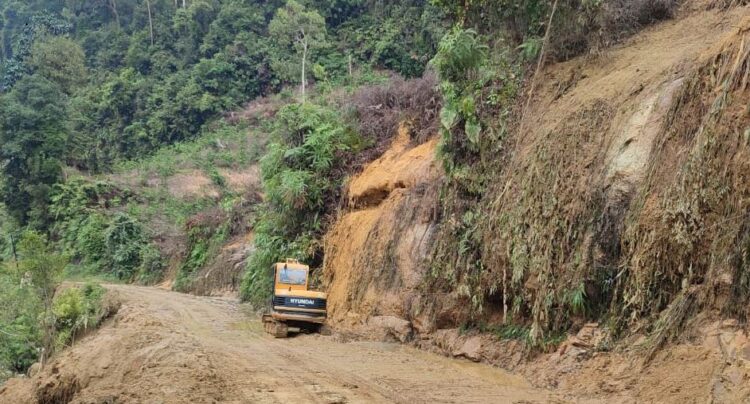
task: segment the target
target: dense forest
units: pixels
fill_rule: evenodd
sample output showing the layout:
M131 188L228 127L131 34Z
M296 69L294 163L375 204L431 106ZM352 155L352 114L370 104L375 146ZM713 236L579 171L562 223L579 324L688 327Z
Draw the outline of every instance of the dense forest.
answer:
M193 277L228 238L252 227L256 238L241 287L242 299L260 303L267 298L269 263L291 255L319 267L323 261L321 240L335 213L345 177L376 157L401 121L409 121L414 142L440 133L439 157L446 175L440 194L443 221L431 263L435 283L458 282L480 312L487 285L482 284L482 242L477 232L483 200L504 160L495 159L513 122L511 117L533 72L549 60L563 60L610 45L647 24L670 16L677 1L643 2L584 0L432 0L287 0L0 0L0 367L0 378L26 371L31 364L63 347L110 312L100 288L91 285L56 294L60 279L83 273L120 281L154 283L170 268L175 269L174 290L189 290ZM188 201L152 188L151 174L165 182L178 165L205 172L218 194ZM261 189L233 190L221 169L244 167L260 165ZM171 254L169 229L178 227L185 249ZM583 291L576 284L565 300L582 310ZM522 299L519 291L516 311L537 313L536 303ZM270 104L271 113L249 113Z
M306 67L305 82L345 80L352 65L359 69L389 69L409 77L421 75L441 35L442 17L437 10L418 1L382 5L355 1L298 3L238 1L185 1L119 1L33 2L7 2L3 7L2 36L3 144L16 146L3 148L3 159L13 162L4 167L3 201L11 215L21 224L44 230L51 222L47 204L51 186L61 180L63 165L91 172L101 172L118 160L140 157L162 146L197 137L212 120L252 99L301 82L301 69ZM281 6L285 13L269 24ZM31 140L44 132L43 141Z
M82 323L81 319L100 309L87 307L100 297L98 291L66 296L54 304L46 298L73 266L116 279L149 282L159 279L165 264L164 254L153 242L147 216L136 208L157 201L100 178L140 160L157 161L170 153L170 147L187 141L198 147L244 138L246 123L227 123L225 115L254 99L279 93L291 104L278 120L263 125L271 133L314 119L315 133L297 152L309 153L310 142L334 142L316 157L315 171L330 173L341 148L364 144L329 106L295 103L339 88L386 80L386 70L408 78L422 75L446 27L448 19L441 8L423 1L360 1L148 0L0 1L0 144L1 260L6 261L0 280L3 290L0 300L0 368L22 373L40 354L65 345ZM301 214L286 235L303 241L320 232L319 224L305 222L316 213L304 212L303 203L320 211L326 184L306 173L307 163L297 163L301 168L278 165L285 194L270 199L296 198L292 204ZM219 231L211 229L206 240L191 236L189 255L179 272L188 274L206 260L199 254ZM17 287L29 273L44 273L48 266L56 268L39 288ZM310 246L281 241L274 232L275 224L269 224L268 247L303 250ZM183 223L187 216L217 203L205 200L174 209ZM316 180L317 197L287 196L289 186L306 187ZM238 195L226 195L219 203L231 207L243 203ZM272 150L294 149L277 133ZM273 216L272 208L264 215L266 222L288 220L288 215ZM75 299L64 322L58 312ZM39 254L45 254L54 264L39 262ZM221 175L212 168L217 183L222 183ZM276 259L274 249L264 259ZM212 166L213 160L207 159L202 166ZM248 159L246 151L240 151L244 162Z

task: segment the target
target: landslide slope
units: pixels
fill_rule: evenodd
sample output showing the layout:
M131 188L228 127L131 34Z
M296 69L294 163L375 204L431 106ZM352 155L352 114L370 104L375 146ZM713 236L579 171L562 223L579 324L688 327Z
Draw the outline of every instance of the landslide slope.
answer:
M731 298L747 302L748 294L732 289L731 284L742 283L748 267L741 263L747 230L746 133L750 120L746 113L748 61L747 47L749 22L747 6L724 10L685 12L678 19L655 25L598 58L581 58L546 68L516 133L509 142L512 149L491 190L483 199L488 220L482 231L483 258L489 273L484 274L481 292L490 297L492 289L507 297L498 304L487 304L487 312L529 318L532 337L538 339L570 326L580 327L582 319L609 320L611 333L649 332L658 346L699 309L729 310Z
M509 151L497 159L505 159L492 187L483 200L483 245L487 271L483 276L483 299L502 287L503 276L518 278L513 286L506 285L508 295L525 291L534 296L562 293L556 287L573 288L583 283L594 300L596 271L607 272L623 264L635 273L654 237L669 237L650 227L664 225L661 230L675 234L692 219L680 213L688 202L666 198L684 193L679 188L702 144L713 139L699 139L703 116L720 90L701 85L701 94L696 94L697 81L706 79L719 86L735 63L742 62L734 76L744 77L748 7L728 9L685 9L676 19L653 26L602 54L550 65L541 72L527 110L504 146ZM384 157L370 164L349 182L348 202L326 240L325 278L330 288L334 321L341 320L347 311L365 315L396 315L408 319L411 299L393 301L383 296L415 288L426 275L432 244L441 174L435 153L436 140L415 147L407 143L402 132ZM443 299L425 320L451 318L455 326L468 319L466 303L458 292ZM742 141L744 118L738 116L729 132L740 137L731 155L718 155L717 163L739 161L745 147ZM502 312L503 306L491 298L484 316L489 319ZM673 294L680 289L682 276L674 276L669 286ZM724 181L726 191L740 197L741 190ZM708 226L715 230L723 212L717 212ZM697 249L683 255L686 259L699 256ZM669 297L663 297L656 309L664 309ZM743 98L733 98L731 102L741 108ZM418 243L411 237L402 237L408 232L417 233ZM748 91L741 82L738 97ZM650 256L674 257L652 251ZM707 69L720 62L715 72ZM742 166L732 170L740 175Z
M750 345L741 325L747 320L750 238L748 172L750 114L746 111L750 94L750 10L747 6L718 7L712 2L688 2L674 19L651 26L611 49L542 68L525 109L504 142L499 167L478 209L484 218L479 226L483 269L478 283L467 268L455 268L455 282L448 291L434 286L429 260L442 219L435 214L442 177L439 169L426 170L423 160L411 160L397 146L350 182L348 203L326 240L325 278L329 286L333 325L374 337L416 341L418 345L449 354L518 368L523 346L487 335L462 335L458 328L467 324L501 325L505 317L540 341L564 341L556 352L526 367L527 375L548 386L577 386L592 394L615 393L626 402L701 401L742 402L750 397L745 385L750 378ZM583 298L572 307L576 293ZM617 354L599 353L616 348ZM652 380L638 379L645 372Z
M441 175L435 157L437 140L433 138L419 145L411 144L407 126L402 125L389 148L381 157L365 166L362 172L350 180L346 196L348 204L325 238L325 257L323 277L329 293L329 320L336 326L352 327L365 332L369 323L380 336L391 335L403 340L411 333L410 324L394 333L394 328L404 324L404 318L412 319L415 315L410 310L420 306L421 293L419 287L426 270L425 260L430 250L437 206L437 181Z

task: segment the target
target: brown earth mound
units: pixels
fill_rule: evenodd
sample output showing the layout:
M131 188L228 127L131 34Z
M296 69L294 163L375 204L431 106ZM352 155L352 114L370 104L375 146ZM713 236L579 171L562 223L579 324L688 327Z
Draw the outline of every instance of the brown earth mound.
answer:
M433 138L420 145L413 147L407 126L403 125L398 129L398 134L387 151L380 158L365 166L363 172L355 177L349 182L348 191L349 208L359 209L378 205L390 195L396 189L407 189L415 187L419 184L428 182L436 177L435 154L437 140Z

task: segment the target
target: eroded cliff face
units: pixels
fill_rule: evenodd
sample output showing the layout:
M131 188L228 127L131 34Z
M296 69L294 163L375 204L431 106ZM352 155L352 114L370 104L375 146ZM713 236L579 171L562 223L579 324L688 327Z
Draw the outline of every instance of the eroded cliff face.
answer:
M591 395L606 394L616 402L660 401L667 397L677 401L744 402L750 397L750 340L741 323L748 319L750 292L750 77L750 20L747 6L724 9L689 9L674 20L655 25L602 55L585 57L545 67L522 119L505 141L502 164L479 209L483 267L478 289L467 279L471 274L457 267L452 284L438 284L429 263L439 228L448 217L437 218L439 194L444 179L435 161L435 141L409 147L402 132L387 153L350 181L347 206L326 239L325 277L330 293L331 324L338 329L381 339L408 340L425 349L519 370L537 383L552 387L597 386ZM519 325L541 340L556 332L559 337L537 361L525 362L524 343L475 330L464 333L459 327L468 323L503 324L504 319ZM584 298L577 308L571 306L575 291Z
M681 327L694 313L706 309L729 310L728 299L748 300L730 291L732 284L741 284L749 268L738 260L746 249L747 195L747 130L750 120L747 114L748 30L747 8L694 13L648 29L607 54L594 59L580 59L546 68L538 91L513 137L508 164L484 199L488 224L483 230L483 263L496 270L483 278L486 293L494 287L504 297L502 304L486 304L486 311L529 320L532 337L543 338L552 330L580 327L582 321L609 318L613 332L628 333L637 328L653 334L656 344ZM576 292L583 298L578 308L573 302Z
M549 330L569 327L576 332L584 323L609 314L620 332L653 333L657 346L700 309L725 312L746 297L747 216L747 129L750 125L747 113L750 36L746 6L727 9L685 10L674 20L655 25L601 55L582 57L547 67L541 74L530 103L505 143L504 164L482 202L481 244L484 267L478 291L472 289L459 269L450 288L425 287L437 221L441 175L435 160L435 141L412 147L400 132L390 150L349 182L348 205L326 239L325 280L330 292L331 323L342 327L384 329L401 340L411 333L425 334L477 320L495 322L514 319L526 324L541 339ZM576 290L586 299L578 311L568 306ZM470 310L479 300L481 311Z
M362 332L375 332L380 337L390 335L404 341L412 334L412 324L419 327L422 293L419 289L428 269L426 260L431 249L434 231L440 173L436 160L436 138L416 146L411 143L407 126L402 125L390 148L378 159L367 165L361 173L350 180L346 196L348 204L325 239L325 259L323 277L329 293L329 319L332 325Z

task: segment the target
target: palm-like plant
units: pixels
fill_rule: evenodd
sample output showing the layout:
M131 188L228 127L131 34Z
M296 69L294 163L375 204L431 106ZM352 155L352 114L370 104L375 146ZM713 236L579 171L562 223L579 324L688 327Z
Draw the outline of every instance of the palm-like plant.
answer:
M487 59L487 55L488 47L481 42L474 30L456 27L445 35L439 44L437 53L431 62L438 72L442 81L461 82L470 79L475 76L479 68L484 64Z

